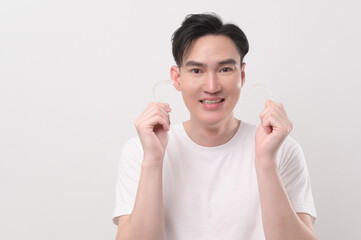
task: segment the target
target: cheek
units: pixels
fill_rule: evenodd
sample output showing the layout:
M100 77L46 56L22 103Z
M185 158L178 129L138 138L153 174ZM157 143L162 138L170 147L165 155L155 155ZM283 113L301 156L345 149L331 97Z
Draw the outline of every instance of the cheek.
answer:
M185 96L193 96L193 97L198 93L201 88L201 81L197 81L195 80L193 81L184 81L181 83L180 90L182 91L182 95Z
M241 88L236 88L235 87L234 92L233 96L234 94L235 103L235 105L238 101L240 97Z
M183 84L181 84L181 86L180 90L182 95L183 100L187 107L191 106L193 104L194 100L195 99L197 95L196 96L196 91L194 87L187 82L183 82Z
M235 83L237 90L238 88L239 92L242 87L242 81L240 77L237 77L236 83Z
M239 98L242 86L241 81L236 81L236 80L232 82L230 82L230 83L227 87L228 90L230 95L231 95L238 99Z

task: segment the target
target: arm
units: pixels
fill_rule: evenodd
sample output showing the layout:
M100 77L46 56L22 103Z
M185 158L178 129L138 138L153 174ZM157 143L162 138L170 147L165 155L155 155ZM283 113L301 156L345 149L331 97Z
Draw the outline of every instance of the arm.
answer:
M313 229L311 216L301 213L297 214L294 210L291 204L279 173L276 163L276 154L281 144L292 128L292 124L288 119L285 111L282 105L267 101L265 110L260 116L262 122L257 130L256 137L256 148L255 165L257 174L262 214L262 218L265 235L267 240L271 240L275 239L280 240L284 239L303 240L312 240L316 239Z
M288 198L287 194L276 166L271 166L265 167L258 163L256 169L257 174L262 212L262 217L265 234L267 240L275 239L279 240L283 239L306 240L312 240L316 239L313 229L311 216L304 214L297 214L294 210ZM258 159L260 163L263 160Z
M142 163L142 168L135 204L131 215L128 215L124 221L119 220L118 227L117 240L146 239L156 239L158 240L163 238L164 218L163 211L162 188L162 166L146 166ZM147 161L145 158L143 162Z
M144 239L151 240L160 240L164 238L164 221L163 206L162 183L162 175L163 159L168 139L167 134L170 125L169 118L170 107L166 104L159 104L151 103L142 114L135 122L136 127L143 146L144 156L141 167L141 173L135 202L133 210L130 215L120 217L118 223L118 230L116 240L140 240Z

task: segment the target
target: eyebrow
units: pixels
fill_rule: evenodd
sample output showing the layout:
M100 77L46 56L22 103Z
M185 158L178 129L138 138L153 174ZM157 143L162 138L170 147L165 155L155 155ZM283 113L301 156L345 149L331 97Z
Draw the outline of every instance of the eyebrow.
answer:
M186 61L185 67L195 66L202 67L206 65L204 64L199 62L193 61L188 61L187 63Z
M186 61L185 67L195 66L199 67L203 67L207 65L204 64L199 62L193 61L192 60L187 62ZM223 60L217 63L217 65L226 65L230 64L235 65L237 64L237 61L233 59L225 59L227 60Z
M229 65L227 64L236 65L237 63L237 61L233 59L226 59L228 60L224 60L220 62L218 62L218 65Z

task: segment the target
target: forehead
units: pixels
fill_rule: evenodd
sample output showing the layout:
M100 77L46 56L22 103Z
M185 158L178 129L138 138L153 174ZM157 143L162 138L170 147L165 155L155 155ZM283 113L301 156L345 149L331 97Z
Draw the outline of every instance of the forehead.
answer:
M214 35L208 35L199 38L193 41L189 48L187 53L183 61L183 65L189 61L194 61L209 65L215 64L226 59L233 59L240 63L240 55L236 46L232 40L229 37L221 35L216 36Z

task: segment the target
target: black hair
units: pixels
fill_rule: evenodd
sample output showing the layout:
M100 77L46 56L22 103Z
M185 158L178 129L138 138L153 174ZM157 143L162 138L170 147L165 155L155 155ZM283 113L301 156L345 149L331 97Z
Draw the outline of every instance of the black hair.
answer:
M221 35L229 37L233 41L237 48L239 52L241 59L242 64L243 59L248 52L249 46L247 38L243 31L239 27L235 25L230 23L224 24L221 19L217 14L213 13L205 13L203 14L193 14L187 15L182 24L174 33L172 36L172 51L175 62L180 67L187 53L189 48L193 41L200 37L208 35Z

